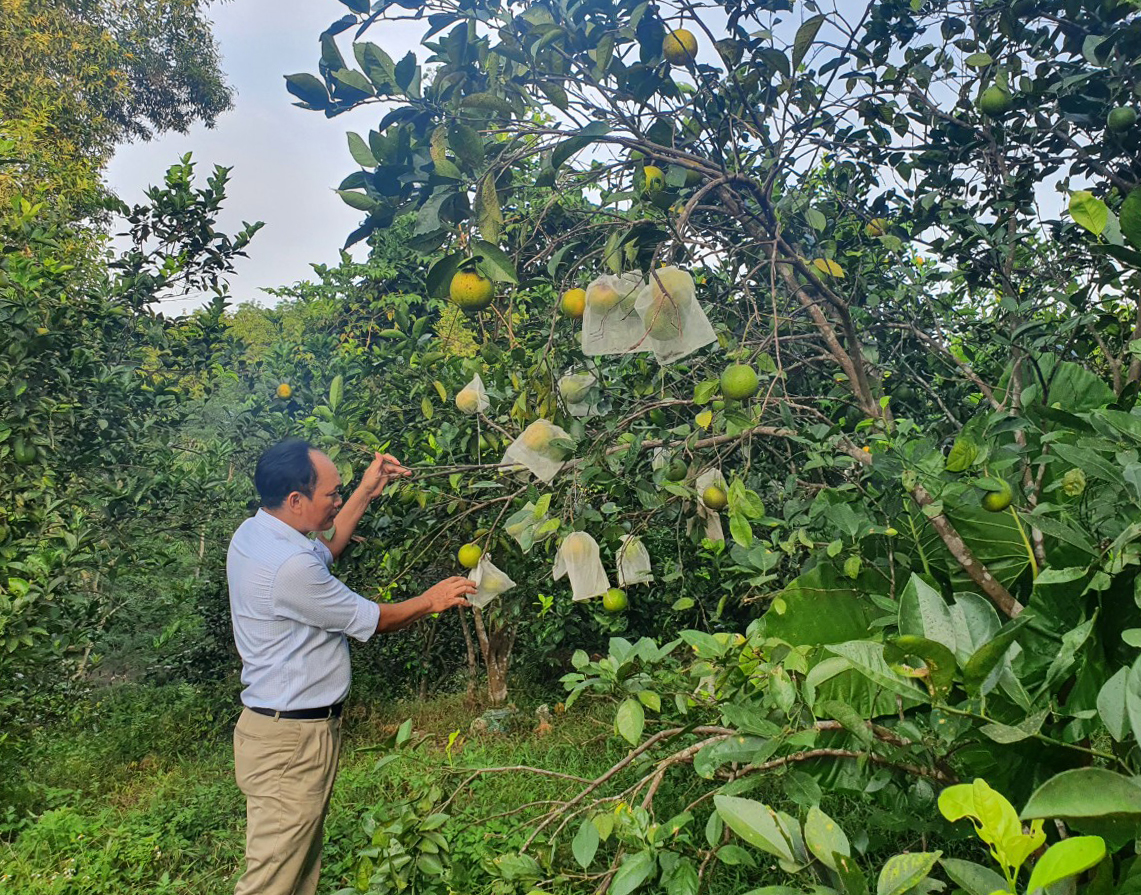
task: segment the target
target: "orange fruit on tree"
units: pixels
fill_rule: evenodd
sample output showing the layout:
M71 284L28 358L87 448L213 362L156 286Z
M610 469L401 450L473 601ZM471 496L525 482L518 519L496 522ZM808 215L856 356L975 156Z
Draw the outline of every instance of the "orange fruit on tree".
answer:
M473 569L478 565L482 555L482 551L480 547L473 543L467 543L462 546L457 553L457 559L461 566L468 569Z
M495 287L491 280L472 270L461 270L454 275L449 286L449 298L466 313L476 313L488 307L491 303L495 294Z
M288 400L292 395L292 389L290 384L282 382L278 385L275 393L277 397L283 400Z
M623 611L627 608L628 604L627 596L624 590L616 587L611 587L603 596L603 607L607 612L616 613Z
M682 66L689 64L695 60L698 45L696 38L689 30L682 28L668 33L664 39L662 51L665 58L671 65Z
M702 495L702 500L707 508L717 511L723 510L728 504L728 500L726 492L720 487L716 485L710 485L704 491Z
M759 380L756 372L751 366L744 364L736 364L726 368L722 373L720 378L721 390L725 398L740 400L745 400L754 396L759 388Z
M575 288L566 291L562 296L560 306L562 313L568 317L575 319L579 319L583 316L586 305L586 291L581 288Z

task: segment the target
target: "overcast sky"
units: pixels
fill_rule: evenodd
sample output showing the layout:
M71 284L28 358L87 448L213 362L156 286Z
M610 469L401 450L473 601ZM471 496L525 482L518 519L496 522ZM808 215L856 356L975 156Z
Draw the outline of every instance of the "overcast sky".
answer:
M196 125L188 134L167 134L153 141L121 147L105 174L112 189L127 203L141 202L146 186L161 182L166 168L187 152L192 152L201 181L216 164L232 167L229 195L219 227L232 235L244 221L265 221L230 281L233 300L272 304L274 299L259 290L312 278L311 263L337 264L339 247L362 219L361 213L346 206L332 191L355 166L348 153L345 132L352 129L364 134L379 122L383 110L376 104L332 119L293 106L282 76L297 72L316 72L319 55L318 35L333 21L349 10L336 0L237 0L211 7L224 72L236 92L234 108L221 117L213 130ZM374 25L367 38L381 44L397 60L417 45L424 23ZM179 313L195 303L167 302L161 308L166 314Z

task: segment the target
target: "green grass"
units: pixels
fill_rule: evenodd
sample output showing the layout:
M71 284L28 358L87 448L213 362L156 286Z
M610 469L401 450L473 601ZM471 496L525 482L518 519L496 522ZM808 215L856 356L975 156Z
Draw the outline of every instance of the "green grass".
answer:
M146 893L230 893L244 859L244 801L234 782L230 737L236 714L229 690L209 692L184 685L159 687L125 686L106 690L96 703L76 707L70 723L42 732L24 746L23 778L5 783L29 809L23 817L13 810L0 820L0 894L95 893L130 895ZM530 765L592 780L628 753L628 746L612 735L613 709L580 703L571 715L556 715L551 731L536 733L535 705L541 694L533 694L513 718L508 733L469 733L470 722L481 713L456 696L440 697L422 704L354 705L346 719L342 763L327 824L321 893L334 893L353 880L358 852L369 844L363 821L438 790L437 805L454 795L446 811L452 817L442 830L452 848L452 890L465 895L523 895L531 886L498 881L485 869L488 858L521 848L532 820L547 809L526 804L572 797L582 785L520 771L485 770ZM720 895L775 883L796 884L762 860L756 870L711 863L701 891ZM667 819L710 788L687 767L671 772L654 801L658 819ZM830 798L827 808L850 833L868 828L871 815L865 798ZM766 779L751 796L798 812L793 778ZM378 769L384 753L368 750L389 737L404 718L413 719L412 747ZM873 851L922 847L913 819L899 818L904 828L899 834L881 833L870 843ZM595 884L571 873L544 886L550 892L591 892ZM555 844L559 868L576 868L568 846L581 820L575 819ZM600 794L612 795L650 770L645 766L631 768ZM694 842L703 845L707 800L691 831ZM600 848L600 859L615 852L614 840ZM530 850L544 860L549 846ZM460 734L449 751L449 735Z

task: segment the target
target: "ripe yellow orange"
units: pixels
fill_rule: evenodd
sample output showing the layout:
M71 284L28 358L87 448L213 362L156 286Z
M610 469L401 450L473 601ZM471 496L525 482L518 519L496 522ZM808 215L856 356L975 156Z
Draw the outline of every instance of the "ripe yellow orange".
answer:
M578 319L582 317L584 313L586 305L586 291L581 288L575 288L567 291L563 294L560 307L563 314L574 319Z
M662 51L665 58L671 65L684 66L692 63L695 59L698 45L695 37L688 29L677 29L667 34L664 39Z
M457 559L461 566L468 569L473 569L478 565L482 555L482 551L480 547L473 543L466 543L457 551Z
M278 385L275 393L278 398L284 400L288 400L292 395L292 389L290 384L282 382Z
M723 510L728 504L727 494L722 488L716 485L711 485L704 490L702 496L702 500L707 508L717 511Z
M644 180L644 192L648 195L652 195L661 191L665 186L665 175L662 169L655 165L646 165L643 170Z
M452 301L466 313L476 313L488 307L494 298L495 290L494 285L491 280L472 270L458 271L453 277L449 287L449 295Z

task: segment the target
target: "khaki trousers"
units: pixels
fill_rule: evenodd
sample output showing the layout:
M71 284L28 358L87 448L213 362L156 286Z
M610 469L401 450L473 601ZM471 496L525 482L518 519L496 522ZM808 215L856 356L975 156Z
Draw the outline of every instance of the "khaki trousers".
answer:
M340 719L312 721L277 719L244 709L234 731L235 778L247 801L246 870L236 885L235 895L314 895L320 870L324 822L338 766L340 742Z

